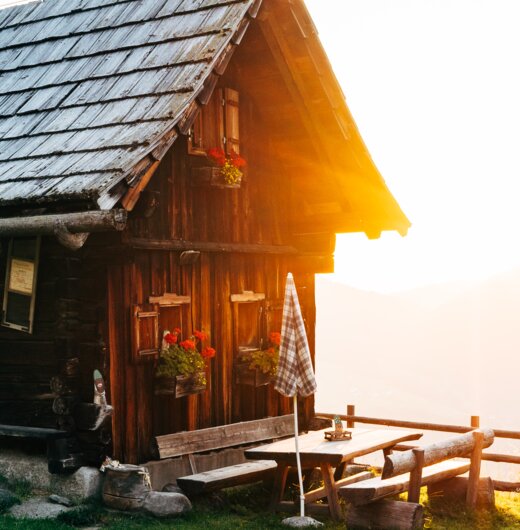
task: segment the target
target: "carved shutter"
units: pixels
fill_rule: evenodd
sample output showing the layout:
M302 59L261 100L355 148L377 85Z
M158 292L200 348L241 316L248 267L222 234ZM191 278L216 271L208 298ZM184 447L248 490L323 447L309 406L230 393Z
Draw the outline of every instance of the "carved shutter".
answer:
M189 132L188 143L188 153L192 155L205 155L206 153L207 146L205 146L204 137L204 127L203 110L199 111L199 112L192 125Z
M223 118L223 136L225 139L225 149L228 154L232 152L240 153L239 136L239 93L235 90L226 88L222 90Z
M154 309L145 309L139 305L132 305L132 362L139 364L152 361L158 358L160 349L159 330L159 313L157 305L151 307Z

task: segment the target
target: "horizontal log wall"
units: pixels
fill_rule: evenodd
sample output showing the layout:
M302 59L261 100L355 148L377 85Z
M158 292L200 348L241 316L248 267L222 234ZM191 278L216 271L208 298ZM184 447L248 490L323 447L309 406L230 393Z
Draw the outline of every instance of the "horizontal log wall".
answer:
M0 327L0 423L15 425L56 428L75 430L72 409L78 401L92 402L93 394L92 373L95 367L108 374L108 362L103 339L106 301L106 275L104 266L88 257L96 252L86 251L74 252L64 248L51 238L43 238L38 274L33 334ZM6 259L0 259L0 294L4 289ZM6 256L7 240L3 240L2 256Z

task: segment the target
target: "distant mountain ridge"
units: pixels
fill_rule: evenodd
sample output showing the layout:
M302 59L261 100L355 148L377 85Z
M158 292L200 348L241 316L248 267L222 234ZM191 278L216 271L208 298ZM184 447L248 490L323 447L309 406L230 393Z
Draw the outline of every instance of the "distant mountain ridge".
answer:
M326 382L323 392L318 391L317 409L332 408L338 401L338 390L331 396L330 388L342 388L341 403L357 402L375 410L361 410L362 414L399 416L457 423L465 422L470 414L480 414L484 422L497 427L520 429L520 409L518 405L520 354L520 268L481 281L459 282L429 286L394 294L381 294L359 290L321 277L317 279L317 378Z

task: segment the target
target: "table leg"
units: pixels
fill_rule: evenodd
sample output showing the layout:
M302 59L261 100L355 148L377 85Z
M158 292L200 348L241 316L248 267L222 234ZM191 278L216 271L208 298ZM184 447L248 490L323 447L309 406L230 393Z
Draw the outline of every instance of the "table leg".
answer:
M283 498L289 466L287 464L278 462L273 483L273 488L269 508L271 511L275 511L278 506Z
M342 462L337 466L335 471L334 474L334 480L337 481L343 478L344 473L347 465L347 462Z
M330 464L325 463L320 465L329 506L329 510L332 518L338 522L341 518L341 512L340 510L337 492L335 487L335 483L333 470Z

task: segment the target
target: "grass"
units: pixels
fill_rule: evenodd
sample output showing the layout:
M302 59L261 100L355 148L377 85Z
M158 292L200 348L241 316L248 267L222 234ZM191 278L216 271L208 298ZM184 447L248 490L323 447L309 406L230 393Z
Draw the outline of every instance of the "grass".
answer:
M499 530L520 529L520 495L517 493L495 492L496 509L492 510L487 509L469 510L463 503L451 503L438 499L431 503L426 499L425 505L426 521L425 528L430 528L436 530Z
M195 500L193 511L183 516L162 521L143 514L121 513L107 510L99 503L86 504L73 511L62 514L57 520L17 520L5 515L0 515L0 530L69 530L74 528L90 526L100 526L105 530L130 530L139 529L162 530L171 529L230 530L249 529L253 530L270 529L287 529L281 524L284 514L272 514L266 511L270 492L259 485L225 490L227 491ZM426 528L437 530L497 530L520 529L520 498L518 494L496 493L497 505L496 510L467 510L465 506L436 500L430 504L425 494L421 500L425 503L426 521ZM321 517L316 517L325 523L324 530L345 530L345 523L336 523Z

